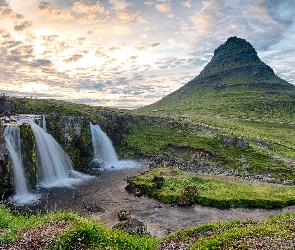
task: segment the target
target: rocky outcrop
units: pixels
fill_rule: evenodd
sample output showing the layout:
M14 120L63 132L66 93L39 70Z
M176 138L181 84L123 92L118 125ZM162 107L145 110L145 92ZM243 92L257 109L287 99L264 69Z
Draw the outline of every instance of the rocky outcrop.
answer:
M5 114L3 115L9 114L15 111L15 106L12 102L8 100L6 96L2 94L0 98L0 114Z
M72 116L50 115L46 115L47 130L68 153L72 159L75 169L84 171L87 170L93 156L93 152L91 142L90 122L86 118L82 116Z

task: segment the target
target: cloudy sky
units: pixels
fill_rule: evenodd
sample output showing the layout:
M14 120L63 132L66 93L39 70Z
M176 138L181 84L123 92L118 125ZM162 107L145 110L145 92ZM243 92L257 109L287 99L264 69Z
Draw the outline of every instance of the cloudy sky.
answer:
M53 98L94 105L129 108L142 106L156 101L180 87L196 76L212 58L214 50L231 36L243 37L254 46L260 58L274 69L275 74L295 85L295 0L124 0L49 0L45 1L31 0L0 0L0 91L15 96L32 96L36 98Z

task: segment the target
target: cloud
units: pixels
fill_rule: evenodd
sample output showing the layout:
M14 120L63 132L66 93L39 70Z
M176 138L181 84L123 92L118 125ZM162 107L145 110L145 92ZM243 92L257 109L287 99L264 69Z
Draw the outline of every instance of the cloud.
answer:
M127 9L128 8L134 4L126 2L124 1L126 0L109 0L109 3L114 6L111 8L114 9L116 11L123 11Z
M8 8L6 8L0 7L0 20L3 19L9 19L14 17L15 15L14 11L12 9Z
M187 8L191 8L192 7L191 2L191 0L188 0L184 2L181 2L182 5Z
M69 58L63 60L65 63L76 62L82 59L83 57L84 56L79 54L75 54Z
M25 21L19 24L17 24L14 26L14 30L17 31L22 31L31 27L32 27L32 22L30 21Z
M43 13L46 14L48 20L59 20L70 21L74 20L74 18L68 10L54 10L54 6L51 3L43 1L39 3L38 9L37 9L39 13Z
M130 27L126 26L114 26L114 31L116 35L120 35L123 36L127 35L132 34Z
M149 6L153 6L154 4L154 2L150 1L146 1L143 3Z
M117 18L123 20L129 20L134 23L148 23L143 17L139 16L138 15L137 13L133 13L128 11L120 11L116 13Z
M43 1L39 3L38 10L40 12L47 12L53 9L54 7L53 5L48 2Z
M166 14L170 12L171 10L170 3L159 3L155 5L155 7L159 12L166 13Z
M133 49L135 51L142 50L146 50L160 46L162 44L159 42L153 42L155 43L150 42L149 43L145 43L141 46L134 46Z
M101 14L106 12L105 11L104 7L99 4L99 2L94 3L90 3L74 2L72 6L72 10L77 13L97 13Z
M74 18L70 13L68 10L53 10L48 12L47 17L50 20L56 20L73 21L74 19Z

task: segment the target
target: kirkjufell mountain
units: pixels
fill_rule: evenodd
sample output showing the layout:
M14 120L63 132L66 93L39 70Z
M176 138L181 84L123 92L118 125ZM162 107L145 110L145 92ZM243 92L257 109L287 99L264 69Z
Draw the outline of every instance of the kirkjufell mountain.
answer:
M270 66L261 61L252 45L244 39L234 37L230 37L225 43L221 45L214 51L214 55L211 60L195 78L174 92L168 95L155 103L140 109L141 112L150 112L161 109L164 114L169 114L182 115L186 114L217 115L225 116L273 119L286 120L294 114L295 108L295 86L287 82L276 75Z

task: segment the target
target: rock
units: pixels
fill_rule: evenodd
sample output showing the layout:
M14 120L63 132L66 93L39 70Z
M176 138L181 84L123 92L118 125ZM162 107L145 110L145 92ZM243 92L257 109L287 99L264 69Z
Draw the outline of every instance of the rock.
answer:
M157 189L159 189L163 187L164 185L163 181L164 183L164 178L160 176L154 176L153 180L154 184L154 187Z
M240 158L238 158L239 161L244 163L248 160L246 160L246 156L242 155L241 154Z
M93 169L100 169L104 167L104 161L100 159L93 159L89 164L90 168Z
M118 217L119 221L122 221L129 220L131 215L130 216L130 212L123 209L122 209L118 211Z
M195 202L198 192L196 185L192 184L187 186L186 186L182 192L182 193L179 198L177 202L178 205L184 206L189 205Z
M241 138L237 138L236 143L238 147L243 148L243 149L248 147L249 145L249 144L243 137Z
M144 234L148 235L150 234L147 229L147 228L144 223L139 220L135 218L132 218L124 222L119 223L114 226L114 229L117 229L125 231L127 233L135 235L144 235Z
M86 210L89 214L100 213L104 212L105 210L105 209L96 203L94 202L92 203L88 202L84 202L86 203L82 203L82 208Z
M267 144L265 141L261 140L253 140L254 143L259 146L267 149L272 151L273 149L268 145Z

